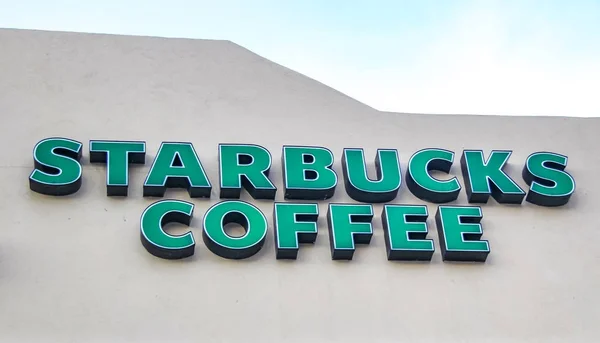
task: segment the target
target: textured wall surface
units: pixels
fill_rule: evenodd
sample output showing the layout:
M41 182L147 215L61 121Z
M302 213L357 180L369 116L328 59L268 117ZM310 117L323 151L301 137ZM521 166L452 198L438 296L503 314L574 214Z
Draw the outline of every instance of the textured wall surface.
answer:
M597 342L600 334L600 256L598 154L600 119L585 119L415 115L379 112L317 82L268 61L230 42L5 30L0 30L0 143L4 146L0 168L2 197L0 203L3 224L0 233L0 341L7 342L368 342ZM325 215L328 202L352 202L340 182L333 200L322 202L316 245L301 247L297 261L276 261L273 241L271 201L254 201L244 192L241 199L254 202L270 219L266 245L256 256L244 261L229 261L212 254L201 240L201 219L207 208L218 201L217 144L226 142L253 143L269 148L274 158L272 180L279 189L276 200L282 200L281 147L285 144L326 146L336 154L335 169L341 177L340 155L344 147L363 147L371 162L377 148L396 148L400 153L403 175L411 155L422 148L439 147L461 153L464 148L513 150L507 172L526 190L520 173L527 156L534 151L552 151L570 156L567 169L577 181L577 190L566 207L544 208L526 203L509 206L491 201L482 206L484 237L492 249L486 264L442 263L434 220L436 205L429 204L429 237L435 240L436 252L431 263L396 263L387 261L380 217L382 205L375 205L374 236L370 246L359 246L351 262L331 261ZM139 216L154 200L141 197L144 179L161 141L192 141L214 186L211 200L192 200L196 205L191 230L197 239L196 254L187 260L165 261L148 254L139 241ZM33 167L32 150L37 141L50 136L63 136L84 142L83 185L77 194L59 199L30 192L27 179ZM104 166L89 163L89 139L142 140L147 142L147 164L131 168L128 198L107 198ZM427 204L412 195L404 183L395 204ZM168 190L166 197L190 200L185 190ZM450 172L465 186L457 161ZM456 204L467 204L464 186Z

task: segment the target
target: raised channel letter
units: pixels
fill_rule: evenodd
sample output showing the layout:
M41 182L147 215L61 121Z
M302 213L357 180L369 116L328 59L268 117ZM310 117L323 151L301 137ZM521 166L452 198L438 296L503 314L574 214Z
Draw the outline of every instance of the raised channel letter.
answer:
M424 149L417 152L413 155L409 161L408 171L406 177L407 188L417 197L423 200L435 203L445 203L453 201L457 199L461 189L461 185L456 177L446 180L439 180L431 176L430 171L437 171L449 173L454 160L454 152L446 150L432 148L434 149Z
M82 143L68 138L47 138L37 143L33 149L34 169L29 177L29 184L31 190L42 194L56 196L63 196L75 193L80 189L82 182L82 168L80 162L82 155Z
M355 244L369 244L373 234L372 224L373 212L373 206L364 204L352 205L354 204L329 204L327 217L330 241L331 254L333 260L352 260L355 249Z
M392 201L396 197L401 186L401 174L399 156L397 150L387 149L378 149L376 159L375 157L376 179L372 180L368 177L367 168L363 149L353 149L347 148L343 150L342 164L346 193L353 199L357 201L369 203L379 203Z
M277 189L269 179L269 172L271 167L272 161L271 155L267 149L258 145L238 144L219 144L220 178L220 198L239 198L240 196L242 187L244 187L254 199L274 199L276 194Z
M468 202L473 203L487 203L490 195L499 203L514 204L521 204L526 193L508 176L504 170L506 164L512 153L511 151L497 150L492 151L486 162L483 151L479 150L464 150L461 159L461 168L465 182L465 186Z
M490 252L489 243L480 239L483 233L482 227L480 222L483 217L481 207L457 206L439 206L436 215L436 222L442 258L445 261L485 262Z
M161 200L150 205L143 213L141 217L140 229L140 236L142 244L149 253L155 256L165 259L181 259L194 255L195 242L192 232L188 232L179 236L170 235L164 231L164 226L170 223L179 223L189 226L193 215L194 204L188 202L177 200Z
M300 244L314 243L318 234L317 223L319 212L318 204L290 203L275 203L274 208L274 235L276 250L276 259L296 259Z
M428 214L427 206L417 205L395 205L385 204L383 210L382 219L387 255L388 260L419 261L430 261L435 250L433 241L430 239L426 239L428 232L427 222Z
M129 164L145 164L146 146L145 142L141 141L119 141L97 140L91 140L89 145L90 155L90 163L105 163L107 166L106 178L107 190L107 196L128 196L129 174Z
M530 187L529 191L526 197L526 201L537 205L550 207L561 206L567 204L575 190L575 179L565 170L568 160L567 156L562 155L550 152L537 152L530 155L527 160L522 172L523 179Z
M192 143L162 142L160 148L144 183L143 192L143 196L160 197L164 196L167 188L184 188L188 190L189 195L193 198L197 197L210 198L212 186L197 155Z
M255 206L246 202L235 200L227 200L219 203L210 208L205 215L203 223L203 239L206 245L213 253L224 258L231 259L243 259L248 258L259 252L264 244L267 232L267 220L263 213ZM245 235L238 237L234 237L227 234L224 227L231 222L242 226L245 230Z
M320 147L284 146L282 157L284 188L284 199L313 200L323 200L331 198L334 194L338 180L336 172L332 168L334 161L334 156L332 152L326 148Z

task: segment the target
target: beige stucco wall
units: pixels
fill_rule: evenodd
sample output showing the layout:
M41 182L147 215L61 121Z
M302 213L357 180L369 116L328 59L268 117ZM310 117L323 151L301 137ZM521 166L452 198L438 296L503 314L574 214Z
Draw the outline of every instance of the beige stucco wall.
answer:
M0 342L395 342L597 342L600 334L600 255L598 155L600 120L588 119L411 115L379 112L311 80L261 58L230 42L185 40L0 30L0 141L4 147L0 169L1 183L0 212L4 218L0 232ZM325 216L327 202L321 202L320 232L315 246L302 246L297 261L276 261L271 227L263 251L246 261L229 261L212 254L201 241L201 220L205 210L219 200L216 186L211 200L193 200L196 206L191 228L197 242L195 257L180 261L161 260L147 253L139 241L139 214L156 199L142 199L142 182L161 141L193 141L213 184L218 185L217 144L223 142L256 143L268 148L275 159L271 177L279 189L277 200L282 200L281 145L288 144L326 146L336 153L336 170L341 177L340 154L344 147L364 147L371 161L377 148L398 148L404 174L409 157L420 148L441 147L460 153L463 148L513 149L508 172L525 189L520 172L526 157L534 151L547 150L569 155L568 169L578 184L570 203L563 208L543 208L525 203L520 206L499 205L493 200L483 207L484 238L490 241L491 253L486 264L443 264L433 217L437 206L429 204L429 236L437 244L432 263L393 263L386 260L380 216L382 205L375 205L374 236L370 246L359 246L352 262L331 261ZM33 165L32 150L35 143L48 136L64 136L84 142L84 185L74 197L54 198L30 192L27 179ZM89 139L146 140L148 151L146 166L131 169L129 197L112 199L105 196L105 167L89 164ZM244 192L241 199L251 201L264 211L272 226L272 201L254 201ZM395 203L423 204L403 186ZM332 202L350 202L341 183ZM167 197L190 200L185 191L168 191ZM451 171L465 185L457 162ZM464 189L456 204L467 204Z

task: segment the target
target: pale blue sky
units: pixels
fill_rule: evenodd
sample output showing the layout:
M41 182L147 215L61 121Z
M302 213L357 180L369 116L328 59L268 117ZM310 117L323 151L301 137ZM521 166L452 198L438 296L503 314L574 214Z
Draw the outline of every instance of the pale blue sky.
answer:
M378 109L402 112L592 116L600 116L600 0L493 1L403 0L319 0L288 1L282 0L196 0L96 1L0 0L0 27L39 29L231 40L265 57L320 81Z

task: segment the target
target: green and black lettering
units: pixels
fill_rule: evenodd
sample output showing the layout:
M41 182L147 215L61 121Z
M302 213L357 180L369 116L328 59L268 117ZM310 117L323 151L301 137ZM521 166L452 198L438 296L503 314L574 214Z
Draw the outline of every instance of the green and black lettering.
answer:
M499 203L514 204L521 204L525 196L525 192L505 173L504 168L513 151L495 150L492 151L486 162L483 151L479 150L464 150L461 159L461 168L465 182L467 198L470 203L487 203L490 195Z
M284 199L313 200L323 200L331 198L334 194L338 180L336 172L332 168L334 161L334 155L330 150L321 147L284 146L282 158L284 186Z
M34 169L29 178L30 189L38 193L55 196L63 196L75 193L79 190L82 184L82 168L80 161L82 154L82 143L71 139L58 137L54 138L47 138L37 143L33 149Z
M346 192L353 200L369 203L380 203L392 201L396 197L401 186L401 174L399 156L397 150L389 149L378 149L375 164L377 179L372 181L368 176L367 168L363 149L352 149L346 148L343 152L342 165Z
M260 251L264 244L267 232L267 221L265 216L258 208L251 204L246 202L235 200L231 200L221 202L213 206L206 212L203 223L203 239L207 247L214 253L219 256L229 259L243 259L251 257ZM230 223L234 223L242 226L245 230L245 234L240 237L232 237L225 232L225 226Z
M410 158L406 179L406 183L408 188L414 195L420 199L434 203L445 203L453 201L457 199L461 189L460 183L456 177L444 181L433 178L430 174L430 171L440 171L445 173L449 173L454 160L454 152L442 149L430 148L432 149L424 149L417 152Z
M272 161L271 155L267 149L258 145L240 144L219 144L220 178L220 198L240 198L242 185L254 199L274 199L276 194L277 189L269 179L269 172L271 167Z
M210 198L212 186L197 155L192 143L163 142L159 150L145 181L143 189L143 195L149 197L163 197L167 188L184 188L188 190L189 195L193 198L197 197Z
M165 259L181 259L194 255L195 242L192 232L188 232L179 236L174 236L169 234L164 231L164 226L170 223L180 223L189 227L193 214L194 204L188 202L177 200L161 200L150 205L143 213L141 217L140 230L140 236L142 244L149 253L157 257Z
M145 142L141 141L120 141L98 140L92 140L89 147L90 151L90 163L106 163L107 167L106 179L107 189L107 196L128 196L129 174L129 164L145 164L146 146Z
M274 235L276 250L276 259L296 259L299 248L299 244L311 244L315 242L318 233L317 222L319 214L319 209L318 204L279 203L275 203L274 208Z
M565 170L568 160L567 156L550 152L537 152L530 155L527 160L522 172L522 176L525 181L530 187L529 191L526 197L526 201L537 205L549 207L560 206L567 204L575 190L575 179Z
M382 221L388 260L417 261L430 261L435 251L433 240L427 239L428 229L426 221L428 217L428 213L427 206L417 205L391 205L385 204L382 215Z
M355 249L355 244L369 244L373 234L372 224L373 212L373 206L364 204L355 205L351 204L329 204L329 207L327 216L330 242L331 254L333 260L352 260Z
M483 233L482 227L480 223L483 216L482 211L480 207L459 206L439 206L436 215L436 222L442 257L444 261L485 262L490 252L489 243L480 239Z

